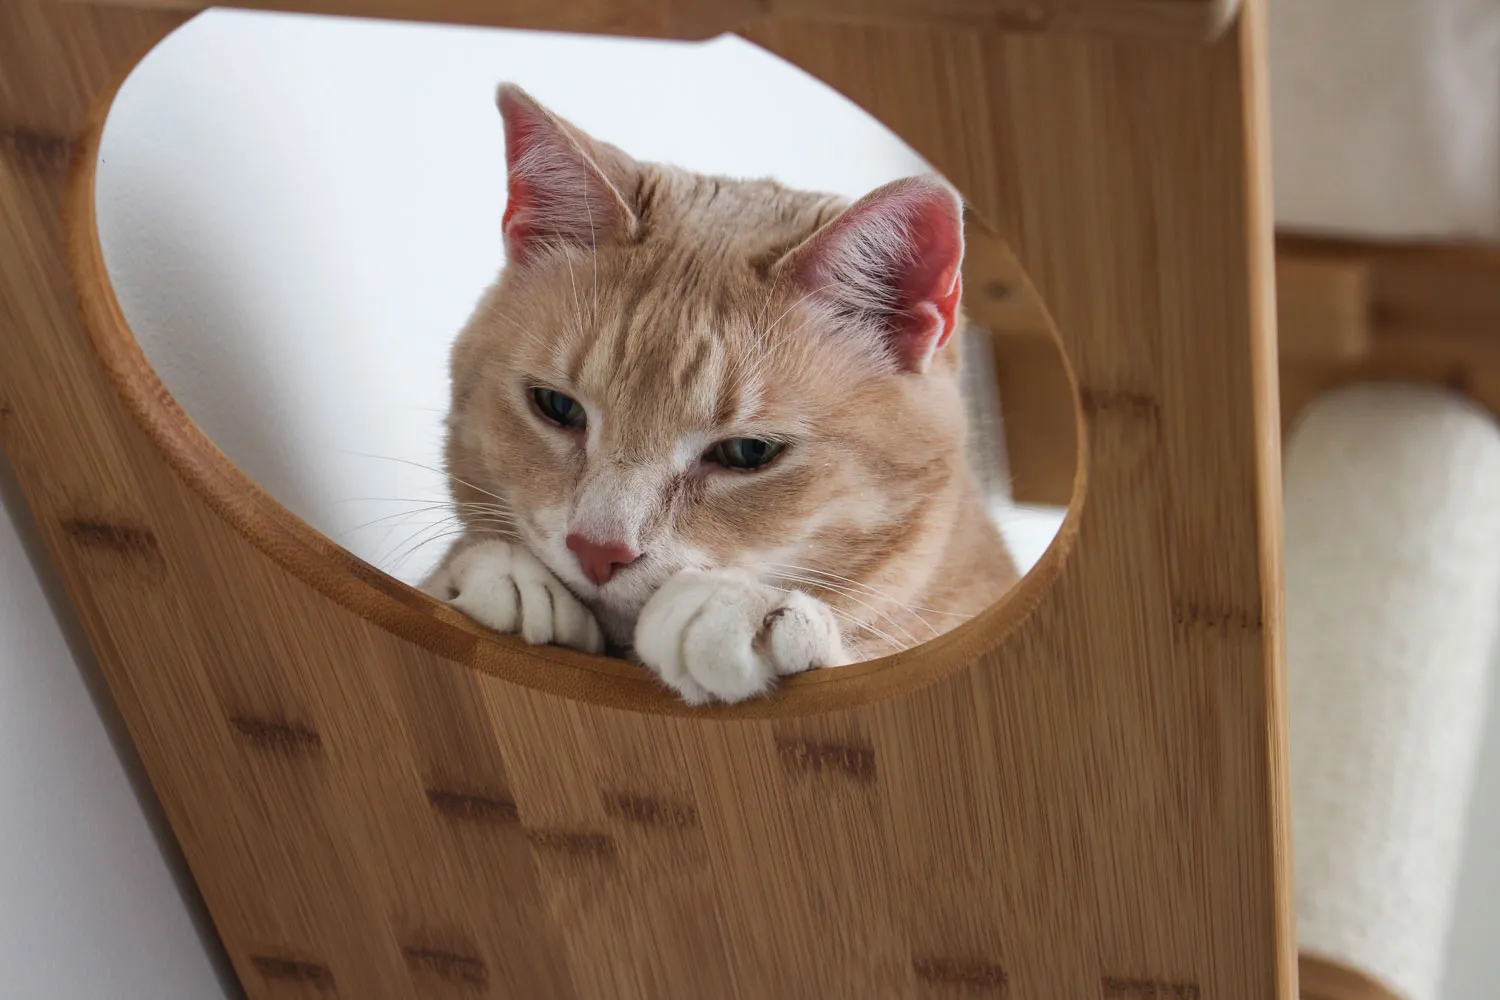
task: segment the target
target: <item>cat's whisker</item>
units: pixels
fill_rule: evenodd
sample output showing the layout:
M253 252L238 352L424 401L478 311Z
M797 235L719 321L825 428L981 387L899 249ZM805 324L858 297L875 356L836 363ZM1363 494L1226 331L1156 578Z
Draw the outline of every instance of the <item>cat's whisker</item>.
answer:
M916 605L905 602L886 592L869 584L823 570L795 564L768 562L767 566L825 577L840 583L855 587L893 603L909 611L927 613L964 619L974 617L971 615L945 611Z
M768 326L764 325L764 318L782 283L782 276L778 274L767 293L753 328L759 328L761 332L755 335L750 348L740 357L734 359L734 373L729 380L729 391L734 392L742 391L747 378L757 370L754 356L760 354L760 349L775 331L777 324L789 313L805 300L806 296L794 303Z
M461 502L452 504L453 509L460 512L467 512L490 513L504 515L512 515L516 513L512 508L483 502Z
M786 308L762 333L755 343L755 348L759 349L785 318L804 303L816 295L835 287L837 283L829 282L808 291Z
M457 518L449 518L420 529L404 543L399 543L391 553L383 557L382 561L395 559L387 571L392 573L421 549L444 539L472 535L486 535L494 537L509 537L510 525L503 522L492 522L496 527L482 521L475 524L457 524Z
M373 519L346 529L333 536L335 538L343 538L351 534L393 521L399 526L407 520L422 514L440 510L447 510L449 505L440 503L412 510L400 512Z
M457 511L472 511L510 514L515 512L508 508L504 508L498 505L479 502L457 502L444 498L410 498L372 497L336 502L370 502L416 504L421 505L421 509L430 509L435 506L453 509Z
M827 283L804 294L785 309L769 326L765 326L752 342L730 383L732 391L741 391L748 376L756 371L755 360L764 360L766 344L776 332L781 321L799 306L813 296L829 288L834 287L834 283ZM772 347L776 347L801 331L812 321L810 317L795 329L778 338Z
M395 559L388 566L384 566L385 571L393 575L417 552L429 545L438 543L446 539L461 537L469 533L466 528L428 535L401 549L399 553L393 553L387 560Z
M450 517L418 528L376 556L374 562L391 573L412 552L447 534L462 534L466 529L454 518Z
M772 578L794 583L799 583L810 586L818 587L839 593L882 618L909 638L909 645L915 645L921 641L889 613L865 601L854 591L815 579L795 576L783 573L771 573ZM936 636L938 632L929 623L917 616Z
M781 322L797 308L813 296L834 287L833 283L826 283L808 291L794 301L782 311L772 323L765 327L761 335L763 341L770 333L775 331Z
M390 456L384 456L359 452L344 452L353 456L379 460L391 461L412 466L450 479L489 497L508 505L507 499L475 485L450 473L422 463L407 459Z
M835 617L858 629L862 629L868 631L895 648L902 648L903 644L888 634L868 623L863 621L840 609L825 605ZM775 586L774 584L765 584L771 589L781 593L788 594L800 592L788 588Z
M583 185L583 197L586 214L589 225L594 278L593 282L592 305L593 310L592 317L596 319L598 315L598 299L599 289L597 228L592 213L588 197L588 186L586 178Z
M378 563L389 558L407 542L418 539L424 532L462 527L462 522L456 515L448 514L427 522L423 525L414 525L407 522L398 522L387 527L380 540L380 544L386 544L397 530L403 532L406 541L402 541L400 537L377 559Z
M862 629L869 632L889 645L894 651L903 648L903 643L884 631L869 624L846 612L837 609L829 608L834 615L857 629Z
M416 531L403 542L398 542L382 559L389 559L409 544L418 549L428 541L422 537L423 533L439 529L455 528L461 533L466 530L491 530L492 525L507 530L513 529L514 523L510 518L486 517L472 517L467 520L457 514L452 514L418 527ZM389 527L387 533L400 527L411 527L401 522Z
M398 551L402 549L407 542L417 537L420 533L430 531L462 527L458 523L450 520L430 521L419 524L402 524L389 526L381 540L383 544L389 537L390 533L398 529L413 529L415 534L406 537L406 541L398 541L385 553L376 557L375 561L377 565L390 558Z
M753 328L761 328L766 315L780 285L781 275L779 270L771 282L771 286L767 291L757 315Z
M448 503L447 499L442 497L409 498L401 497L361 497L343 498L332 502L340 504L372 502L393 503L417 503L421 504L436 503Z
M388 538L391 532L399 528L410 527L412 518L439 511L448 511L452 508L446 503L427 505L416 509L398 512L373 519L340 532L334 538L341 540L361 531L384 526L385 534L382 539ZM466 509L451 513L436 521L428 521L428 527L440 524L499 524L513 529L517 518L509 512L477 505L474 509Z
M798 327L783 334L771 347L773 350L779 347L800 333L810 325L815 317L808 317Z
M582 305L578 293L572 253L565 250L563 254L567 262L574 307L575 313L582 313Z
M542 333L531 324L523 322L511 311L492 301L488 301L486 307L486 314L504 323L511 333L523 337L530 345L546 347L546 343Z

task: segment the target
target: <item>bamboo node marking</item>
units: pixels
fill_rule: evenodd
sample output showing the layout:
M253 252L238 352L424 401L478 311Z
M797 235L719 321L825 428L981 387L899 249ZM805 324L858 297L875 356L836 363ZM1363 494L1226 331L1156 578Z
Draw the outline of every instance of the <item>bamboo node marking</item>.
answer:
M159 562L162 558L158 539L152 531L143 527L93 518L76 517L62 520L61 527L73 541L82 547L111 552L119 556Z
M437 949L403 945L402 954L408 965L415 970L429 972L448 982L483 988L488 987L488 973L486 964L478 957Z
M270 955L257 954L248 956L250 963L265 979L294 982L313 986L320 991L331 991L335 985L334 977L330 969L322 963Z
M71 159L73 144L69 137L25 126L0 124L0 158L13 162L26 171L33 173L55 173L65 171Z
M632 822L644 825L681 828L698 825L697 809L691 804L678 803L659 798L621 793L605 793L605 809L611 815Z
M449 817L468 820L514 822L519 820L519 811L516 803L511 800L470 793L463 793L437 789L428 789L426 793L430 805L438 812Z
M1008 974L999 964L983 961L930 957L913 960L912 967L918 979L931 983L955 984L985 990L1004 991L1008 984Z
M592 856L604 858L613 858L618 851L614 839L606 834L550 830L532 830L527 832L527 837L535 847L578 857Z
M299 724L264 720L241 716L229 717L229 724L241 735L260 748L296 755L320 752L322 748L321 736L314 730Z
M1175 982L1146 978L1106 976L1101 981L1104 992L1107 997L1125 996L1139 998L1143 1000L1200 1000L1201 992L1198 984L1190 982Z
M776 743L777 754L787 771L820 773L827 771L836 771L860 782L873 782L876 777L876 759L874 750L870 748L838 744L783 740Z

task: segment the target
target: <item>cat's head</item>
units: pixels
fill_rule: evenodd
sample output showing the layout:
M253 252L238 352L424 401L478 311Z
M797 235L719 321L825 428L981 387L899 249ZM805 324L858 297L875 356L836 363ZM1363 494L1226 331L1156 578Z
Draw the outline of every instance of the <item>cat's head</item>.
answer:
M669 575L683 568L748 567L773 586L840 585L828 573L903 590L908 577L929 573L963 475L964 419L951 340L958 325L963 238L960 201L936 178L914 178L886 185L852 205L831 196L789 190L773 182L727 180L639 162L557 118L517 88L500 88L509 176L504 231L508 262L454 346L447 459L461 513L476 531L511 529L596 612L614 643L626 644L638 610Z

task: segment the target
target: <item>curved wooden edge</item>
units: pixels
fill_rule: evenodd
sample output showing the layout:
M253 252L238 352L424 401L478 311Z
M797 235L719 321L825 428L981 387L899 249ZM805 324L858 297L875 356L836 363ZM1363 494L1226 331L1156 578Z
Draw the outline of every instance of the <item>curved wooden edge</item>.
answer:
M570 0L566 4L539 0L239 0L226 4L212 4L199 0L104 0L138 6L193 12L216 6L295 13L367 17L600 34L699 40L736 29L750 19L766 15L847 24L940 24L1024 32L1070 32L1201 41L1213 40L1229 26L1238 11L1239 0L635 0Z
M1405 1000L1372 977L1336 960L1308 952L1301 952L1298 957L1301 1000Z
M1085 492L1087 462L1082 438L1074 441L1077 473L1073 498L1060 530L1040 560L1012 590L986 612L935 639L885 658L790 677L766 698L729 706L690 707L635 664L551 646L536 647L491 631L353 555L301 520L257 485L222 452L172 397L132 334L110 282L97 232L95 198L99 142L111 106L126 73L97 97L76 145L64 206L70 268L85 327L97 355L124 405L182 481L228 524L281 567L357 615L424 649L519 685L573 699L651 714L720 719L791 718L879 701L921 689L965 667L1006 640L1035 611L1061 573L1072 548ZM1076 422L1083 419L1069 367L1062 362ZM1055 353L1063 355L1055 333L1049 330Z

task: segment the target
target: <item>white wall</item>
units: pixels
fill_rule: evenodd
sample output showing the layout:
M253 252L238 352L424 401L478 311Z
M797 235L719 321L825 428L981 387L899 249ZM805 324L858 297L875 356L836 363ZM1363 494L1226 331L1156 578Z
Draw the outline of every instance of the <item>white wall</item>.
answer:
M1272 130L1278 221L1305 229L1393 239L1500 239L1500 0L1271 0L1269 17Z

